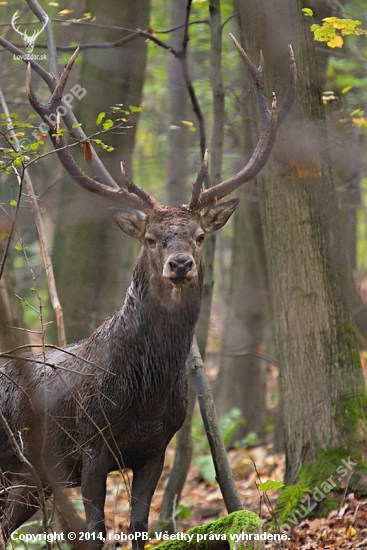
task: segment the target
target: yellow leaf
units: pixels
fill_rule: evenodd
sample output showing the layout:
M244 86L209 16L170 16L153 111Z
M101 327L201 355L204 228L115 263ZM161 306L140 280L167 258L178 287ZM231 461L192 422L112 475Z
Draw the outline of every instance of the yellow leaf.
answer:
M346 536L351 537L355 537L357 534L357 532L354 527L350 525L347 530L346 532Z
M355 125L360 126L367 126L367 118L363 117L358 117L360 118L352 118L352 121Z
M327 43L328 46L332 48L339 47L339 48L342 47L343 43L343 39L341 36L335 35L337 36L332 37Z
M67 15L71 13L73 13L74 10L65 9L58 12L58 14L56 15L60 16Z
M184 124L184 125L189 127L193 127L194 125L191 121L181 120L182 124Z

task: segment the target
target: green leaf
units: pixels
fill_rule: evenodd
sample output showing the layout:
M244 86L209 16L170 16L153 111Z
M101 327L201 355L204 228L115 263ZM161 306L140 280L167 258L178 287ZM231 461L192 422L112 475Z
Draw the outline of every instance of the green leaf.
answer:
M132 113L141 112L144 110L140 107L138 107L131 105L129 105L129 108Z
M242 411L238 408L233 408L226 414L221 418L219 423L224 443L226 446L230 444L234 436L240 427L246 423L242 415Z
M302 11L303 12L305 16L308 16L312 17L313 15L313 10L309 8L303 8Z
M22 246L20 245L15 245L14 248L15 250L20 251L22 250Z
M18 202L15 200L11 200L9 203L10 206L17 206Z
M259 484L258 488L259 488L260 491L277 490L283 487L284 485L285 484L281 481L267 480L266 482Z
M114 124L112 120L110 119L106 119L106 120L103 124L103 128L104 130L108 130L112 127L113 127Z
M100 112L97 117L96 122L97 125L99 125L105 117L106 115L106 113L105 112Z
M4 232L3 232L1 233L0 234L0 240L3 240L7 238L9 234Z
M307 488L299 485L289 485L282 490L279 496L277 506L277 513L280 524L286 522L289 516L295 512L305 495L311 491Z
M187 519L191 516L191 510L188 506L181 504L179 504L176 509L176 512L175 517L181 521L183 521Z
M74 123L72 126L73 129L76 128L80 127L82 125L79 123Z
M210 483L214 483L216 478L215 470L213 461L211 455L205 455L199 457L194 461L199 470L201 475Z
M341 90L342 95L343 94L345 94L352 89L352 86L350 85L345 87Z

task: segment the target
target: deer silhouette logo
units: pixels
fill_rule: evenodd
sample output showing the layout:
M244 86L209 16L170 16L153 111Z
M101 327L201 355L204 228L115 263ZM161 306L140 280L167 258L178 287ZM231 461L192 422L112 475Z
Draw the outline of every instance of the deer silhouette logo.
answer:
M31 54L34 48L35 42L39 36L45 28L50 18L46 14L46 19L43 23L42 28L38 30L34 30L32 35L28 37L27 30L23 32L18 28L16 26L16 22L19 17L19 11L16 11L11 20L11 24L13 28L23 39L25 43L26 53Z

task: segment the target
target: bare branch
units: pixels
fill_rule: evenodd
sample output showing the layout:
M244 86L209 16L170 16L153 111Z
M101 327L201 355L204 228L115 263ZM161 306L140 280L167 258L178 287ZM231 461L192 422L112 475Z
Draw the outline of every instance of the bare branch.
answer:
M7 436L12 448L14 453L20 462L26 466L36 486L37 490L40 500L40 506L42 511L43 521L43 528L48 531L49 525L47 509L46 498L42 483L40 478L37 472L34 467L24 455L3 413L3 410L0 406L0 422ZM51 543L46 540L46 545L48 550L51 550Z
M47 245L45 228L33 187L33 183L29 173L25 168L19 177L19 188L22 189L22 181L24 180L27 192L28 198L30 202L35 219L40 245L42 258L44 263L48 285L52 306L55 312L58 335L58 342L60 346L66 345L66 340L62 306L59 300L56 285L51 258ZM8 119L8 126L17 151L19 151L19 141L13 129L9 111L1 89L0 90L0 102L3 110Z

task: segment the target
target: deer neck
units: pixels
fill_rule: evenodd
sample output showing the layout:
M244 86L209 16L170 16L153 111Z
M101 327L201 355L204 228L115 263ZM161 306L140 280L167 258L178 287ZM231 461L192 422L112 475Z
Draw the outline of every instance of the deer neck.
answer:
M165 286L160 284L160 278L156 278L140 265L137 265L133 273L133 277L127 293L124 305L120 311L119 322L123 324L122 331L130 341L135 343L140 352L148 355L165 356L175 363L185 361L188 352L191 344L196 324L200 311L204 272L200 269L198 279L183 287L178 293L171 283Z

